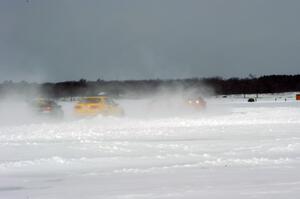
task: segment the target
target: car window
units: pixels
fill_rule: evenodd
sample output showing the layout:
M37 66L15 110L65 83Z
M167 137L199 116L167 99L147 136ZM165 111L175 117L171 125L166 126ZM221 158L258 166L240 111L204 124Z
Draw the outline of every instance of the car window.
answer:
M116 103L112 100L114 99L109 98L105 98L106 103L112 105L116 105Z
M85 103L100 103L101 101L101 99L99 98L84 98L80 100L80 102Z
M31 101L31 105L37 107L46 107L50 106L51 107L58 106L56 103L56 102L48 100L37 100L32 102Z

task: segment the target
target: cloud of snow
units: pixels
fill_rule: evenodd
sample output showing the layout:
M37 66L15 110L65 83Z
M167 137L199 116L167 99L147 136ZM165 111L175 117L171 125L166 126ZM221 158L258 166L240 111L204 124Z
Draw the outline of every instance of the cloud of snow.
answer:
M152 118L171 117L175 117L200 115L204 113L208 107L206 106L202 108L189 104L189 100L195 101L200 98L204 100L206 104L211 96L213 95L213 90L207 87L202 86L195 88L186 88L181 85L173 87L161 87L154 92L150 95L144 96L138 96L137 99L124 100L120 100L120 104L125 110L125 114L129 117Z

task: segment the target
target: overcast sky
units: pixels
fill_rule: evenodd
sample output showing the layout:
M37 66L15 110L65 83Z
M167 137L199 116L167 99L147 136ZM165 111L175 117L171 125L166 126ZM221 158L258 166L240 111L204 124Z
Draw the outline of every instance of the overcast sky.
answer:
M300 74L300 0L108 0L104 1L98 0L0 0L0 82L6 80L52 81L75 80L82 78L93 80L100 78L105 80L114 79L182 78L191 77L209 77L213 76L232 77L247 77L250 73L258 76L266 74Z

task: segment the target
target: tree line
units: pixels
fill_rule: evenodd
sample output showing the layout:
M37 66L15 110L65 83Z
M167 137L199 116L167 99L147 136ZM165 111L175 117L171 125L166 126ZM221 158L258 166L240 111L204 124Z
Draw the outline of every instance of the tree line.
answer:
M68 81L53 83L31 83L24 81L19 82L7 81L0 83L0 96L8 96L12 94L17 95L21 95L27 97L41 97L58 98L84 96L96 95L103 93L116 97L141 96L150 95L163 89L167 89L170 91L178 89L193 89L197 92L201 93L209 91L217 95L242 94L276 93L285 92L296 92L300 91L300 75L272 75L256 77L250 75L246 78L231 78L225 79L221 77L201 78L173 79L165 80L161 79L141 80L107 81L99 79L95 81L90 81L83 79L76 81Z

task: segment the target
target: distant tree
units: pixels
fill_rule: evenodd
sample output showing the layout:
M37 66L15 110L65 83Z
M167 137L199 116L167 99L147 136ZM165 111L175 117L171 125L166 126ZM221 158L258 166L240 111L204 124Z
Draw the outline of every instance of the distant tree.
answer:
M53 98L70 97L92 95L96 95L103 92L116 97L124 96L125 94L129 94L133 96L152 95L162 88L166 88L170 91L175 91L179 88L184 89L188 89L190 88L200 92L202 86L213 88L216 94L244 94L244 98L248 94L271 93L282 92L300 91L300 75L274 75L255 77L253 75L249 75L249 77L241 79L239 78L234 78L224 79L220 77L202 78L178 79L160 80L162 79L142 80L110 81L106 81L99 79L95 81L88 81L85 79L81 79L78 81L70 81L54 83L42 83L44 84L30 83L23 81L19 82L7 81L0 83L0 93L1 97L11 94L23 95L28 97L41 96Z

